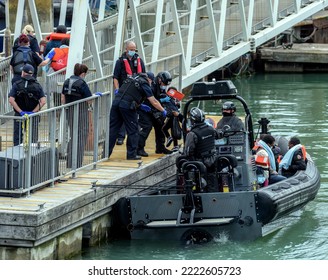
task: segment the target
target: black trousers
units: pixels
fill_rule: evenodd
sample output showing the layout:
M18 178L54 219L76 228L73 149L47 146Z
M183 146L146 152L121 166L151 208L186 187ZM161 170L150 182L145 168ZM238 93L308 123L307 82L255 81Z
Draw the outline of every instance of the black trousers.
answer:
M153 127L154 127L155 133L155 137L156 149L157 151L161 151L165 149L165 136L162 130L163 124L163 122L161 122L157 119L155 118L151 112L145 112L141 110L138 110L139 118L139 135L138 150L141 150L145 148L146 142L147 139Z
M114 147L116 143L116 139L118 138L119 132L123 124L124 124L126 130L127 136L126 146L127 148L127 158L134 158L137 154L137 148L139 135L138 134L138 115L136 110L131 109L131 104L123 100L115 99L113 102L110 113L110 126L109 131L110 129L109 142L109 158L112 153Z

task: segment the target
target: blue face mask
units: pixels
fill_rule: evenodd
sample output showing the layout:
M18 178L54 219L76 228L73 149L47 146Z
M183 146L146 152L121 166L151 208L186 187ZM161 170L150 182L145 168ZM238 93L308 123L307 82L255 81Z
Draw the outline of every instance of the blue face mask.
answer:
M166 90L167 86L160 86L161 91L162 90Z
M128 53L129 56L132 57L135 55L135 51L133 51L129 50Z

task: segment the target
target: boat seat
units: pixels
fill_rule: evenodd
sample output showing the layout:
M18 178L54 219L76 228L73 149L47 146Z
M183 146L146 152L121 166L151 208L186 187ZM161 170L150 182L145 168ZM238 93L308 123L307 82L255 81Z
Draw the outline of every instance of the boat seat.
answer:
M187 156L183 155L181 155L176 158L176 164L177 170L180 174L182 171L182 165L186 162L188 162Z
M206 178L207 174L207 170L203 162L197 161L187 161L182 164L182 172L184 176L185 181L190 180L195 184L197 191L201 191L201 188L205 187L202 178Z
M238 171L234 169L238 166L238 162L235 156L230 154L230 155L219 156L217 159L216 163L217 169L217 174L219 181L219 191L227 192L228 191L234 191L235 187L233 186L235 185L234 178L239 176L239 174L236 174Z
M233 155L226 155L222 156L219 156L217 159L217 164L218 170L222 170L223 169L230 166L230 168L234 168L238 166L238 163L237 158Z

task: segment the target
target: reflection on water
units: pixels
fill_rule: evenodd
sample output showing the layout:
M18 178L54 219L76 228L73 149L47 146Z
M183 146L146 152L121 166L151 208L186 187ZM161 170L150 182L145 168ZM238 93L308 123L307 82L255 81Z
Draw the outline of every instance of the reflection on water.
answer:
M315 200L311 202L303 209L294 213L288 225L276 232L252 242L232 242L223 237L204 245L187 246L177 242L135 241L115 241L96 248L87 249L79 258L88 259L155 259L159 260L176 259L186 260L191 259L225 259L229 260L238 259L255 259L272 260L303 259L328 260L328 213L327 209L328 203L327 155L328 143L327 103L328 93L328 74L280 74L270 75L258 75L249 79L235 80L234 82L239 92L248 104L255 122L262 117L267 117L270 121L271 133L286 136L292 136L297 135L301 140L316 163L321 173L321 187Z

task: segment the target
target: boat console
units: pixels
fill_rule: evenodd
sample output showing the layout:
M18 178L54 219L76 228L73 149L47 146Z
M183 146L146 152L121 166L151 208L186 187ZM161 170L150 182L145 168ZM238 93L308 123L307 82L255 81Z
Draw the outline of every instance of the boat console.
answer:
M223 175L220 170L231 169L231 185L233 185L233 190L228 191L247 191L252 189L252 183L255 177L255 169L252 165L251 157L247 135L246 131L228 131L230 130L222 132L222 138L216 140L216 148L218 156L218 165L217 167L218 171L218 175Z

